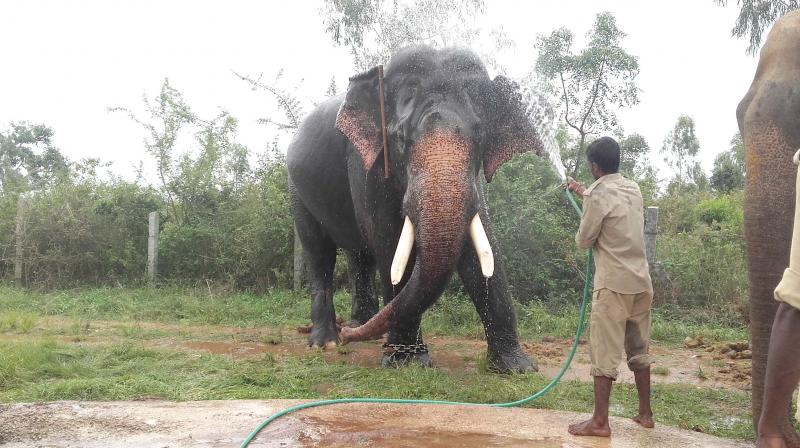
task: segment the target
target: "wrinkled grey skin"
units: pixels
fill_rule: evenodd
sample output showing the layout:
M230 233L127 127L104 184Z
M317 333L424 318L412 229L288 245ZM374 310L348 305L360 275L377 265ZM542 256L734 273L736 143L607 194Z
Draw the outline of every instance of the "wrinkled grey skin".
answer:
M457 271L483 322L486 332L490 365L501 373L535 370L535 366L519 347L515 316L497 243L492 231L479 178L481 168L489 181L497 168L516 153L533 150L541 154L541 144L519 96L518 87L501 76L491 80L480 60L471 52L459 49L436 50L426 47L412 47L396 53L385 70L385 106L390 156L390 177L385 180L376 68L351 78L347 93L322 103L304 121L287 153L292 211L309 267L312 302L312 330L308 344L320 347L340 342L335 323L332 281L337 247L347 255L352 283L352 327L372 321L370 338L377 338L387 329L389 345L422 343L419 327L422 313L440 296L453 272ZM484 279L466 228L475 214L479 212L495 255L495 274L489 279ZM393 288L390 282L390 268L405 216L414 221L416 242L402 281ZM431 364L427 353L407 355L384 353L383 365L397 365L412 361ZM373 287L376 268L380 278L387 312L376 318L378 303Z
M794 216L796 168L792 161L793 154L800 146L800 10L786 15L774 25L761 52L758 68L751 86L737 108L738 123L745 147L747 169L744 210L751 307L752 376L753 424L757 427L762 408L768 352L773 323L778 305L773 294L789 261ZM788 446L800 446L800 437L794 429L790 412L787 407L782 427L784 439Z

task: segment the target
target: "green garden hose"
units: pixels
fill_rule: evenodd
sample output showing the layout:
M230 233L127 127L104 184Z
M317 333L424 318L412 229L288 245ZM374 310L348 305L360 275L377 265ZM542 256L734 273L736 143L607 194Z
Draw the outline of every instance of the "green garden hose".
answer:
M580 306L579 319L571 349L565 361L560 370L555 376L543 389L528 397L516 401L504 403L469 403L450 401L407 399L369 398L348 398L323 400L306 403L290 407L272 415L264 421L250 433L240 446L240 448L246 448L266 426L285 415L304 409L337 404L354 403L414 404L458 405L473 406L508 407L513 407L525 404L543 396L557 385L569 367L576 353L580 338L584 329L585 317L591 291L592 277L592 252L588 249L585 271L585 279L582 302ZM578 215L582 214L581 210L571 193L567 192L567 197Z

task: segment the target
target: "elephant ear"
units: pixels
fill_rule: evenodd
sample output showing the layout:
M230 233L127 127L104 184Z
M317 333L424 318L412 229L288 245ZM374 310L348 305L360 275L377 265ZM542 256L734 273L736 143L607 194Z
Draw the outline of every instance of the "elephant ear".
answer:
M380 128L380 117L378 91L378 66L368 71L350 78L346 96L338 112L335 125L352 143L362 158L363 166L367 172L371 169L382 148L382 136Z
M483 155L484 174L487 182L490 182L496 170L504 163L510 160L514 155L528 151L532 151L541 156L544 150L542 142L528 113L518 85L514 82L502 76L497 76L492 82L487 94L488 130L488 143Z

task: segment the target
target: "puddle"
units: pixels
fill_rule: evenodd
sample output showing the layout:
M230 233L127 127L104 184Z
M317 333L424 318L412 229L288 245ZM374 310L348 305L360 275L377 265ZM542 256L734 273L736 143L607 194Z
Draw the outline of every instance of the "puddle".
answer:
M532 438L523 438L504 435L489 434L471 431L457 431L433 427L401 428L372 423L351 421L340 421L334 422L304 417L306 428L298 438L299 446L308 447L359 447L414 448L422 447L433 448L443 448L458 447L465 448L498 447L520 448L524 447L541 448L561 448L565 445L560 438L543 437L538 439Z

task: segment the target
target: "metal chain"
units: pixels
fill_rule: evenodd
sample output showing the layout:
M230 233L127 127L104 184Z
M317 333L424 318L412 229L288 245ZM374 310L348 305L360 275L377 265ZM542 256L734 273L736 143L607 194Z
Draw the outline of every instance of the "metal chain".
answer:
M384 354L388 356L399 354L421 354L428 353L428 348L427 344L423 343L409 344L392 344L384 343L383 348Z

